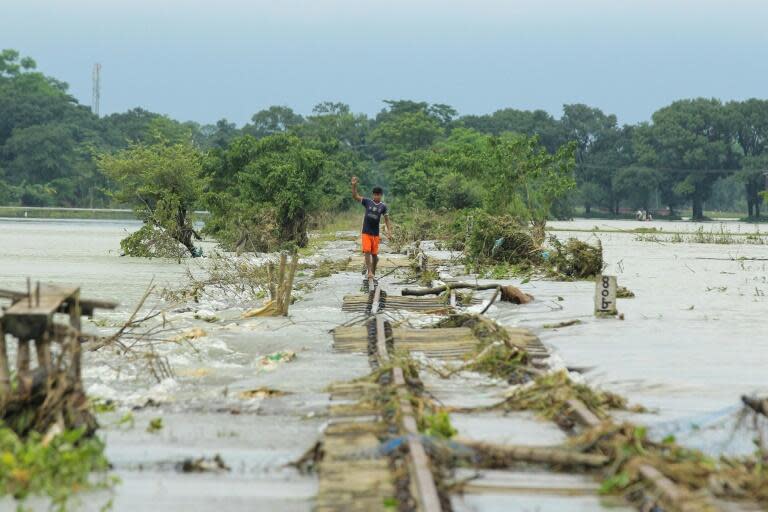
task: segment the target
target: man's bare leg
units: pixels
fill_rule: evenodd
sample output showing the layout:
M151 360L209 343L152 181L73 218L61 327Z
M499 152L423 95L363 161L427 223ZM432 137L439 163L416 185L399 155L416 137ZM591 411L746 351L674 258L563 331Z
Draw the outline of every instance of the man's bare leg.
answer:
M366 266L368 272L367 277L368 279L372 279L374 274L375 268L373 261L373 258L371 253L367 252L364 253L364 258Z
M378 255L372 255L372 266L371 264L372 271L372 275L375 276L377 266L379 259Z

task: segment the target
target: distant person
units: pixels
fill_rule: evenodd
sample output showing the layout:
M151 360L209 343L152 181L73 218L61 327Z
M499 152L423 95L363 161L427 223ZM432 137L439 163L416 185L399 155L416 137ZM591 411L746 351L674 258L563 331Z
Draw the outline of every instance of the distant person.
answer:
M644 219L643 211L639 209L636 213L635 216L636 216L636 220L640 221Z
M387 237L391 239L392 231L388 214L388 208L386 204L382 202L383 191L381 187L374 187L372 190L372 199L364 198L358 193L357 188L359 181L357 177L353 176L351 180L352 196L355 201L361 203L366 209L362 230L362 251L364 255L367 272L367 278L370 280L374 278L378 261L378 251L380 239L380 222L382 215L384 218Z

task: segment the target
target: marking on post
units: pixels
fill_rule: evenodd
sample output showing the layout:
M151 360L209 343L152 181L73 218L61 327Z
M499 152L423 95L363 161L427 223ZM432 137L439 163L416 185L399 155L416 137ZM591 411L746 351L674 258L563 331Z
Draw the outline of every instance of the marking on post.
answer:
M595 303L595 315L615 315L617 312L616 304L617 286L617 280L616 276L598 275L596 280Z

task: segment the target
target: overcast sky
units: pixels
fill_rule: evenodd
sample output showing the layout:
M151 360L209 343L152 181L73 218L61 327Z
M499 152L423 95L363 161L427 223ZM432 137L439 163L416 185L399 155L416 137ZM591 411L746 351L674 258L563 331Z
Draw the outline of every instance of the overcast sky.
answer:
M303 0L0 0L0 48L14 48L36 60L41 71L70 83L71 92L84 104L90 104L92 63L102 63L102 113L112 113L139 106L177 118L207 123L225 117L242 125L255 112L272 104L285 104L306 115L321 100L349 102L353 110L374 114L382 108L382 99L410 99L450 104L463 113L488 113L501 108L544 109L559 117L563 103L583 102L617 115L623 124L649 119L654 110L678 98L704 96L726 100L768 96L768 1L751 0Z

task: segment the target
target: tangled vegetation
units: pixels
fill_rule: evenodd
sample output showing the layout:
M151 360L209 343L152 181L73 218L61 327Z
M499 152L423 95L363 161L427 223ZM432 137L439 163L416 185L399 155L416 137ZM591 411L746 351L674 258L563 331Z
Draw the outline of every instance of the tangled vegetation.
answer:
M550 254L549 261L553 271L557 275L575 279L584 279L594 277L602 272L605 266L601 241L598 240L595 246L571 237L564 244L552 235L549 240L553 250Z
M114 484L116 480L108 475L109 464L104 455L104 443L96 437L86 437L84 429L68 430L56 435L43 435L33 431L23 439L8 427L0 427L0 496L9 495L20 502L33 495L47 496L58 510L64 510L73 493L94 488L108 488Z
M542 245L544 241L543 231L536 235L524 224L520 220L510 216L494 216L480 210L476 210L459 217L454 224L451 247L463 250L466 258L480 263L499 262L515 264L536 265L542 262Z
M249 303L265 297L268 290L268 269L266 265L254 263L246 257L232 257L216 253L207 259L204 274L201 278L188 267L186 271L186 282L181 287L173 289L166 288L162 290L161 295L164 299L174 303L183 303L189 301L200 302L203 297L210 297L235 301L239 303Z
M510 343L510 338L509 334L505 328L494 321L481 315L466 313L449 316L438 321L433 327L438 328L463 327L471 328L474 335L483 344L490 344L495 342Z
M607 455L613 463L604 468L601 492L610 493L625 491L644 485L639 472L641 466L645 464L653 467L688 492L689 507L697 506L696 510L713 510L700 491L705 491L717 497L728 499L747 499L755 501L764 507L768 505L768 474L761 459L756 457L742 458L721 457L713 458L699 451L680 446L672 436L659 441L653 441L648 437L646 428L628 423L617 424L606 422L601 425L586 431L572 440L571 445L580 451Z
M164 230L153 224L145 224L138 230L121 240L120 245L123 252L126 256L153 258L153 257L162 258L180 259L188 254L186 248Z
M594 389L584 384L575 383L568 375L568 371L562 370L557 372L547 373L536 378L531 385L522 386L514 390L512 394L501 404L507 410L532 410L549 419L556 419L566 416L570 408L568 401L573 400L579 400L592 412L600 418L606 418L609 410L630 410L638 412L645 410L640 406L630 407L625 398L612 392Z

